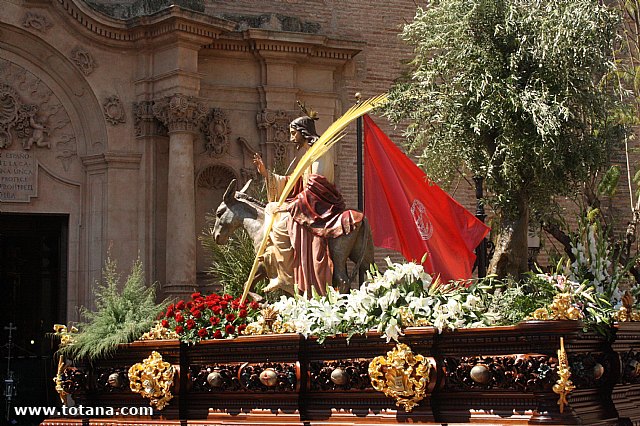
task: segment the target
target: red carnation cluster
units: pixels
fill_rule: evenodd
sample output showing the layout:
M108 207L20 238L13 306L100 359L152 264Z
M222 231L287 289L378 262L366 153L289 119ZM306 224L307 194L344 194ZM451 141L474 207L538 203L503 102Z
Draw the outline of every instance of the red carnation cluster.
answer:
M174 330L178 335L181 341L191 343L207 339L218 339L235 337L245 329L248 323L253 322L259 313L260 305L256 302L247 302L241 303L239 299L227 294L223 295L213 294L205 296L197 292L191 295L191 300L186 302L181 300L174 304L169 305L161 317L162 326Z

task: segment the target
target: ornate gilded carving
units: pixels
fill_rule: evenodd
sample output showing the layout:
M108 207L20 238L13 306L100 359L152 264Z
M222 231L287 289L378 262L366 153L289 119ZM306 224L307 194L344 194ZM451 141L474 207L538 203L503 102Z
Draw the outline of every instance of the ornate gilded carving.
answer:
M142 335L139 340L167 340L178 339L178 335L172 330L162 326L161 322L157 321L150 331L147 332Z
M64 357L60 355L56 374L53 379L55 385L55 389L59 395L62 404L66 404L68 396L82 387L84 374L67 366ZM73 344L74 340L73 334L77 333L78 329L73 326L69 328L65 325L56 323L53 327L55 336L60 338L59 349Z
M623 306L614 314L614 319L620 322L640 321L640 313L634 308L635 300L632 294L627 290L622 298L622 302Z
M553 302L549 307L539 308L532 313L532 318L538 320L578 320L583 318L584 314L579 309L572 305L572 298L570 293L559 293L554 298Z
M206 140L205 147L207 154L212 157L220 157L227 154L229 146L229 136L231 132L226 114L220 109L213 107L202 123L202 131Z
M564 346L564 341L562 336L560 339L560 347L557 352L558 354L558 368L557 373L559 378L553 387L553 391L560 396L558 402L560 413L563 413L565 405L568 405L567 395L576 388L575 387L570 379L571 373L569 366L568 359Z
M45 33L52 25L47 18L48 17L32 12L27 12L23 19L22 26L26 28L30 28L35 30L39 32Z
M391 351L387 352L387 357L379 356L373 359L369 365L369 375L373 388L396 400L396 405L404 408L406 412L411 412L416 405L427 395L427 389L431 367L429 361L422 355L414 355L410 347L400 343Z
M109 123L113 125L117 125L125 122L125 113L124 108L118 96L114 95L106 98L106 99L103 103L103 111L105 118Z
M186 131L195 133L199 129L201 121L205 116L207 111L203 103L197 101L194 97L177 94L173 96L163 98L154 102L153 109L154 116L164 124L168 128L169 132L176 131Z
M91 74L97 66L96 62L92 56L87 50L80 46L76 46L71 52L71 56L70 58L72 61L85 76L87 76Z
M159 410L163 410L168 403L173 397L171 392L175 370L168 362L163 361L162 357L158 352L153 351L150 356L140 363L135 364L129 369L128 373L130 389L135 393L139 393L144 397L150 399L150 405L154 406Z

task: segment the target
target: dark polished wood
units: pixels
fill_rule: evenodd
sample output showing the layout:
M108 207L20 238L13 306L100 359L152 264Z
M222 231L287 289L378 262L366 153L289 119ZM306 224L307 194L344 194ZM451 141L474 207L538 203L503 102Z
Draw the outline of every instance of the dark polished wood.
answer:
M510 424L566 424L615 425L640 424L640 324L626 323L616 326L613 343L596 333L584 331L584 325L577 321L531 321L508 327L494 327L438 332L431 327L409 328L401 339L414 353L424 355L434 365L426 397L410 413L396 406L395 400L374 389L368 375L368 365L375 356L384 356L395 347L395 342L387 342L377 333L351 337L339 336L320 343L315 339L292 334L241 337L233 340L213 340L190 346L174 341L146 341L123 345L113 357L88 365L77 363L67 375L76 405L121 407L148 406L149 402L120 384L123 373L156 350L179 371L173 391L174 397L164 411L156 411L152 417L126 417L90 420L91 425L123 424L212 425L235 424L262 425L356 425L409 423L432 424L467 423L491 425ZM560 413L559 396L551 390L558 379L558 350L563 337L575 388L568 396L568 405ZM78 419L47 419L44 425L78 425Z

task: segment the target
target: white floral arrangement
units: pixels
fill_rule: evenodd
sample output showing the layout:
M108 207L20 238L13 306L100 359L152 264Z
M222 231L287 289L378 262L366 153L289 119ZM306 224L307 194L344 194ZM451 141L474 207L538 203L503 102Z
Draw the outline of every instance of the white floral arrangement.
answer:
M329 286L327 295L322 297L315 295L310 300L303 296L294 298L282 297L273 307L279 314L279 322L291 324L293 329L306 337L315 335L321 342L327 337L345 333L348 337L373 330L381 333L387 341L396 340L403 334L403 329L410 326L433 326L440 332L446 329L489 326L496 322L488 310L487 300L468 290L464 283L452 283L444 285L427 274L421 265L412 262L406 263L393 263L387 258L388 269L383 273L373 270L368 274L368 278L360 288L352 290L349 294L339 294Z

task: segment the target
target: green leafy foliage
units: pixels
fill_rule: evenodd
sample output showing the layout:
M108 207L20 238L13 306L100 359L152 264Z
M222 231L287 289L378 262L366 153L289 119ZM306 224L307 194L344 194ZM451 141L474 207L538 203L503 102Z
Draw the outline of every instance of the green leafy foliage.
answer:
M610 149L622 139L622 128L613 122L613 109L619 100L616 95L617 85L610 85L606 77L616 69L612 57L619 19L617 11L593 0L440 0L418 10L414 20L405 26L401 37L414 47L415 54L409 74L392 89L386 113L394 122L410 121L405 133L409 148L421 156L421 163L432 178L444 182L464 169L485 179L489 192L487 200L502 215L519 216L518 200L525 199L525 208L544 210L555 201L553 196L566 193L608 163Z
M155 286L146 286L144 282L144 275L142 262L138 259L133 264L130 273L120 291L119 287L120 277L117 271L117 263L108 256L103 271L104 284L98 284L95 293L96 311L91 311L83 308L82 314L85 321L78 324L79 333L75 336L75 340L73 344L60 349L61 353L70 359L86 359L91 360L107 356L113 353L120 344L132 342L151 329L157 317L166 304L156 304L156 297Z
M255 251L253 243L251 239L244 229L238 229L229 239L227 244L222 245L216 244L213 232L213 226L216 219L215 215L207 214L206 219L207 225L203 231L199 239L206 252L211 263L207 271L215 281L222 285L222 293L229 294L235 297L242 294L246 278L248 277L255 257Z
M548 305L552 302L557 290L551 283L536 276L535 274L529 273L522 280L518 281L511 279L506 279L502 288L498 288L492 299L490 310L496 313L496 318L498 318L498 325L509 325L516 324L529 316L537 309Z

